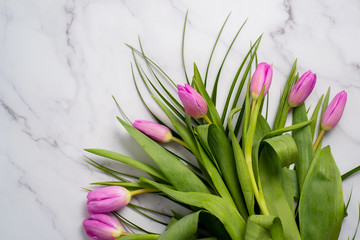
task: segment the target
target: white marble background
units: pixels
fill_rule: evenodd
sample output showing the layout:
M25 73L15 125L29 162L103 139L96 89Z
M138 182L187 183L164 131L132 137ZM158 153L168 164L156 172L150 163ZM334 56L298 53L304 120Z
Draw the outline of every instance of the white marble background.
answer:
M110 95L114 94L131 119L150 119L137 97L132 81L130 66L131 53L124 43L128 43L137 46L137 39L140 34L146 52L179 83L184 82L180 52L182 28L186 11L189 10L189 21L186 39L186 62L189 73L195 60L203 74L212 45L221 26L228 13L232 13L214 56L209 79L214 80L217 68L238 27L248 17L248 22L235 45L223 71L222 78L226 85L234 74L239 63L250 43L264 32L263 40L259 52L259 60L274 63L274 78L270 93L272 105L276 106L282 86L293 62L297 57L300 74L309 69L318 74L317 86L307 103L313 105L329 85L332 89L331 97L344 88L348 94L348 101L344 115L336 129L326 135L324 143L331 144L333 154L341 172L345 172L359 164L360 130L359 124L360 80L360 2L356 0L277 1L224 1L158 0L154 1L124 0L50 0L0 0L0 127L2 133L0 139L0 231L2 239L87 239L82 228L82 220L87 217L85 205L87 193L80 187L88 187L88 183L111 179L85 163L83 147L96 147L114 150L139 159L147 157L125 132L115 118L119 113ZM354 233L358 216L358 203L360 199L360 173L344 181L344 196L347 200L353 187L353 194L348 216L344 221L340 239L346 239ZM133 199L144 204L155 203L151 197ZM270 119L274 117L275 107L270 106ZM124 210L125 216L135 216L128 210ZM154 226L152 230L159 231L162 227ZM160 204L156 204L157 210L165 207Z

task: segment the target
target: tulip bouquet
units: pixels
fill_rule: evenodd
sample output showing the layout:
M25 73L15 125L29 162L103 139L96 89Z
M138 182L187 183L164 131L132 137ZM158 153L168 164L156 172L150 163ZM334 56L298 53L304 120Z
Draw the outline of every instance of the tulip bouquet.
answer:
M273 74L273 67L265 62L257 63L256 53L261 40L261 35L251 46L238 69L232 82L222 112L217 111L217 94L220 78L220 69L210 95L207 89L207 71L204 79L195 63L193 76L190 81L184 65L186 83L177 85L171 79L157 64L146 56L141 46L139 51L130 45L138 75L169 120L163 122L144 100L133 70L135 87L154 121L137 120L132 123L126 116L118 119L120 123L153 160L156 167L112 151L100 149L86 149L87 152L126 164L145 172L140 176L133 176L91 160L90 164L115 178L115 181L93 183L104 186L88 193L87 204L90 217L82 223L89 237L93 239L169 239L174 240L201 239L205 240L250 239L337 239L346 210L343 197L342 180L357 171L358 167L341 177L329 146L322 147L322 139L325 133L335 127L342 115L347 99L346 91L339 92L329 104L330 91L321 97L312 111L307 110L304 102L315 86L317 76L309 70L299 77L296 71L296 60L291 70L278 105L274 123L267 122L268 103L265 98L271 85ZM187 215L172 211L171 215L132 204L131 197L147 193L156 194L186 208ZM126 206L131 207L153 220L166 226L164 233L153 233L127 220L116 211ZM195 162L178 155L169 149L167 143L171 141L192 154ZM147 65L151 76L145 72L139 61L139 56ZM164 223L148 213L170 218ZM161 79L160 73L172 87L166 88ZM287 124L288 114L292 114L292 124ZM232 42L230 49L242 27ZM240 100L241 94L245 100Z

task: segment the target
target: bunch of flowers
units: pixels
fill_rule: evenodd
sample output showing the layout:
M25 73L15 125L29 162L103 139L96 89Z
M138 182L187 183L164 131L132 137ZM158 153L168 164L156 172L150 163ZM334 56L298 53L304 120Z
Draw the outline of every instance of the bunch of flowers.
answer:
M272 66L264 62L257 64L256 52L259 47L261 36L249 49L232 82L221 116L215 107L221 67L217 76L211 95L206 91L207 71L203 80L195 63L193 77L191 83L185 70L186 85L176 85L161 68L146 56L144 52L131 47L138 72L148 90L157 93L153 97L170 121L172 126L166 124L144 103L156 122L140 120L132 122L127 118L118 120L128 132L154 161L157 167L153 167L147 164L115 152L101 149L86 149L88 152L129 165L142 171L151 177L133 176L138 180L130 181L120 175L130 175L106 167L94 161L89 163L119 180L94 184L108 185L89 192L87 205L90 217L82 223L89 237L93 239L180 239L222 239L337 239L346 210L343 198L342 177L331 154L329 146L322 147L322 139L325 133L335 127L343 113L347 98L346 91L339 92L329 104L330 91L320 98L310 117L304 102L314 88L317 76L309 70L300 76L296 72L296 60L292 68L284 88L274 123L270 126L267 120L268 102L264 100L271 85L273 74ZM151 193L167 198L188 209L189 213L185 216L174 212L163 233L151 233L126 221L122 221L130 231L123 231L119 221L124 219L116 211L130 204L131 197L144 193ZM180 148L185 148L196 158L196 164L170 151L165 144L171 141L178 143ZM178 98L174 97L170 89L164 87L158 76L157 71L162 73L177 89ZM157 87L140 65L136 56L142 56L160 87ZM292 112L292 125L286 126L287 115ZM131 231L132 227L142 230L144 234ZM238 103L242 91L245 97L243 102ZM255 71L251 75L251 70L255 65ZM108 215L111 211L115 217Z

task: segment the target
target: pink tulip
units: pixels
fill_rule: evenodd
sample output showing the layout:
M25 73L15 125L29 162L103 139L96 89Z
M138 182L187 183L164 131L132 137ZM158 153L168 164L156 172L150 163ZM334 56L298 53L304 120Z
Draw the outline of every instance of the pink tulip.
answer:
M254 100L258 99L259 95L264 87L264 91L263 96L265 96L269 89L271 84L273 72L272 66L264 62L263 62L259 64L258 65L252 77L250 87L250 91L251 95Z
M83 221L83 225L85 230L87 234L91 239L104 240L113 240L120 237L122 233L122 229L120 223L115 219L105 214L92 214L89 218Z
M130 192L126 188L119 186L109 186L94 190L88 193L87 198L88 199L87 204L88 209L89 213L106 213L118 210L126 206L130 202L131 198Z
M310 94L312 91L315 85L316 81L316 74L314 74L309 70L303 74L297 82L292 88L288 98L290 107L295 107L301 105Z
M163 143L170 142L172 138L172 134L170 129L160 124L153 122L142 120L137 120L131 125L137 129L154 140Z
M177 85L178 89L178 94L181 101L184 107L186 113L190 115L191 117L198 118L204 117L207 112L207 104L203 97L189 85L185 83L185 86L179 85Z
M339 121L343 113L346 104L347 98L347 93L344 91L340 91L334 98L328 106L325 111L322 117L321 122L322 129L326 131L331 129L334 128Z

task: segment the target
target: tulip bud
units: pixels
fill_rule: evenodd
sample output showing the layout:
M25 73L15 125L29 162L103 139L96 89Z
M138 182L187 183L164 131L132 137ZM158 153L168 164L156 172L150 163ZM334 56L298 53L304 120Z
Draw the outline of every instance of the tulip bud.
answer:
M190 115L191 117L198 118L204 117L207 112L207 104L203 97L189 85L185 83L185 86L179 85L177 85L178 89L178 94L181 101L184 107L186 113Z
M309 71L305 72L296 83L292 88L288 98L289 103L290 107L295 107L301 105L310 94L312 91L315 85L316 81L316 74L313 74L310 69Z
M92 214L89 218L83 221L83 225L85 230L87 234L91 239L112 240L113 240L120 237L122 233L122 229L120 223L115 219L105 214Z
M254 100L258 99L259 95L260 95L263 88L264 88L264 92L263 95L265 96L269 89L271 84L273 72L272 66L264 62L263 62L259 64L258 65L252 77L250 87L250 91L251 95Z
M344 91L340 91L334 98L328 106L325 111L322 117L321 121L321 125L322 129L326 131L330 130L336 126L336 125L339 121L343 113L346 104L347 98L347 93Z
M142 120L136 120L132 125L138 130L140 131L154 140L163 143L170 142L172 138L172 134L170 129L160 124L153 122Z
M131 198L130 192L126 188L119 186L109 186L94 190L88 193L87 198L88 199L87 204L88 209L89 213L106 213L118 210L126 206L130 202Z

